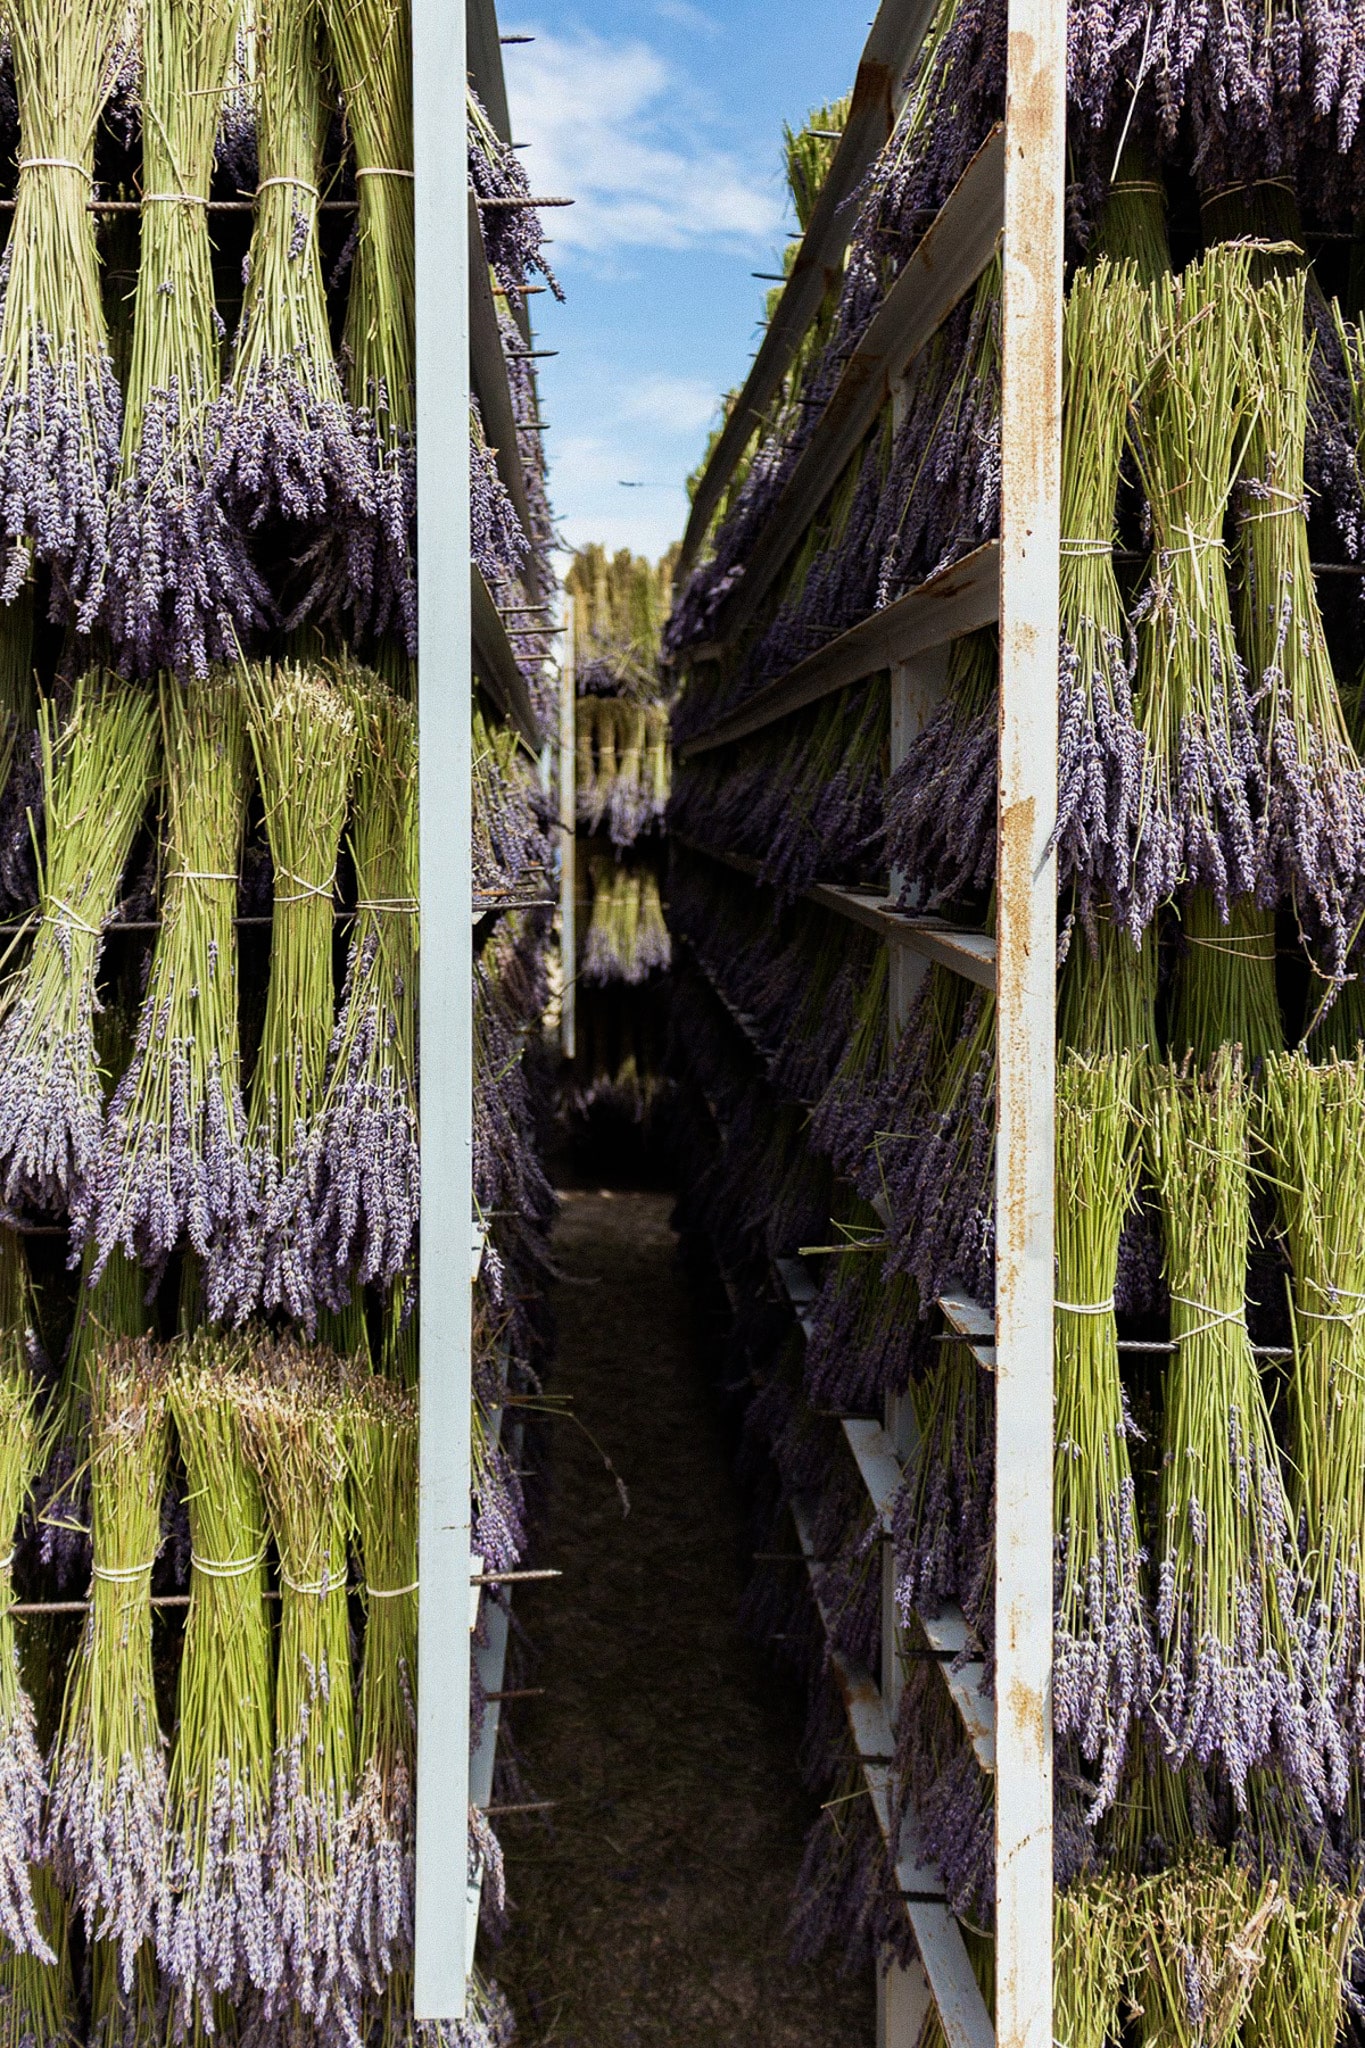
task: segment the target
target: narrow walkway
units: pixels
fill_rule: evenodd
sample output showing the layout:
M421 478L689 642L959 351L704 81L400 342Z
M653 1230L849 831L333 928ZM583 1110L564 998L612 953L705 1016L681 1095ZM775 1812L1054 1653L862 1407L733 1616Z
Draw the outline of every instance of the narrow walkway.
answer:
M553 1493L537 1560L563 1567L565 1578L518 1596L518 1609L538 1653L533 1679L547 1695L518 1707L513 1728L533 1797L556 1800L552 1836L528 1819L502 1823L513 1929L491 1966L518 2011L521 2048L852 2048L873 2040L871 1983L839 1979L833 1966L793 1970L784 1926L812 1807L795 1774L801 1715L736 1626L746 1553L742 1511L705 1374L707 1331L678 1261L664 1194L571 1192L565 1196L554 1249L567 1281L555 1290L560 1353L551 1384L607 1452L630 1492L628 1518L595 1450L572 1423L552 1422Z

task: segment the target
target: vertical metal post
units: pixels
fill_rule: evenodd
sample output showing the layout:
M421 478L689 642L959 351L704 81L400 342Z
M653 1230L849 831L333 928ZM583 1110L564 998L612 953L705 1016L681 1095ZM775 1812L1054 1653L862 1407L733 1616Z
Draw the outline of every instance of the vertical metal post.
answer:
M471 671L468 351L469 253L464 98L466 67L465 10L444 0L413 0L420 693L419 697L422 1100L420 1315L420 1577L415 1956L415 2014L420 2020L455 2020L465 2015L470 1668L470 1509L472 1132Z
M1052 1662L1053 1253L1056 897L1055 862L1046 852L1057 804L1057 688L1066 11L1056 0L1009 0L1002 370L1001 657L997 919L998 985L996 1611L996 1773L997 2039L1000 2048L1052 2048Z
M565 595L564 646L561 667L559 753L560 757L559 808L561 866L560 887L560 915L562 982L561 1005L561 1054L566 1061L576 1056L576 662L575 650L576 610L573 595Z

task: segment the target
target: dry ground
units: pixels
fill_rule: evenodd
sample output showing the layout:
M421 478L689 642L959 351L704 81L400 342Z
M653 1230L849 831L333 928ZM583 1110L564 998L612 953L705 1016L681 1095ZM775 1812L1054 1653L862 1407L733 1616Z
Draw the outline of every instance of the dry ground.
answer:
M704 1346L714 1341L677 1259L667 1196L652 1192L568 1192L557 1231L559 1352L551 1383L605 1449L630 1491L628 1518L594 1448L572 1423L552 1421L552 1491L534 1562L562 1567L564 1579L519 1591L517 1608L537 1652L530 1680L548 1692L509 1710L531 1797L555 1800L552 1832L530 1816L500 1824L515 1915L509 1940L488 1962L518 2011L523 2048L859 2048L874 2038L870 1984L840 1979L832 1967L791 1968L784 1925L812 1806L796 1775L800 1706L779 1689L735 1622L746 1566L742 1511L707 1376Z

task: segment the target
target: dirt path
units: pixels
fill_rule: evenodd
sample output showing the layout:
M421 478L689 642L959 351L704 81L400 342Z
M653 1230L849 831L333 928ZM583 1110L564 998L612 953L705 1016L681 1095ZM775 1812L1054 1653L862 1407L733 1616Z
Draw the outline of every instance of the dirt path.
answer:
M577 1428L553 1422L553 1491L536 1561L563 1567L564 1579L517 1597L538 1656L532 1679L548 1693L517 1708L513 1731L533 1797L555 1799L553 1836L528 1819L501 1823L515 1921L491 1968L516 2007L524 2048L859 2048L873 2039L871 1985L789 1965L784 1923L812 1807L795 1774L801 1715L735 1625L746 1553L742 1511L706 1381L704 1345L712 1341L677 1260L665 1194L567 1193L554 1247L567 1281L555 1290L560 1349L552 1383L606 1450L630 1491L628 1519L598 1456Z

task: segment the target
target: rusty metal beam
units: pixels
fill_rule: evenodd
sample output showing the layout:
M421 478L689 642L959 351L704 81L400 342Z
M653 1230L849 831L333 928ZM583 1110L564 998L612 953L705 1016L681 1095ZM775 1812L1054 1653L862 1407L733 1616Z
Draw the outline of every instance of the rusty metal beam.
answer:
M746 564L744 575L717 615L716 642L728 641L748 623L884 407L891 403L895 386L949 313L972 288L992 257L1000 236L1003 208L1004 136L999 127L987 138L898 276L850 358L812 436L802 452Z
M678 750L684 760L747 737L843 688L997 621L999 602L999 543L992 539L857 624Z
M1002 351L1001 657L997 890L996 1438L996 1842L997 2030L1000 2048L1052 2048L1052 1883L1053 1377L1056 863L1048 847L1057 808L1057 683L1066 66L1066 11L1053 0L1009 0Z
M778 305L744 385L698 484L684 537L677 574L679 586L691 568L744 450L761 426L805 334L816 317L826 294L838 281L855 220L853 196L893 128L901 79L912 65L935 12L936 0L882 0L861 58L847 123Z

